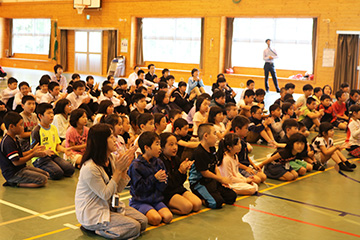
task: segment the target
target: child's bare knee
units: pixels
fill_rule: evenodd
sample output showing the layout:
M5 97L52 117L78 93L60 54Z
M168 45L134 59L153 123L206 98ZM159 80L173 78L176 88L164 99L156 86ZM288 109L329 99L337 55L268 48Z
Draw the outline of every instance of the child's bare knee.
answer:
M298 174L301 175L305 175L307 170L303 167L302 167L298 170Z

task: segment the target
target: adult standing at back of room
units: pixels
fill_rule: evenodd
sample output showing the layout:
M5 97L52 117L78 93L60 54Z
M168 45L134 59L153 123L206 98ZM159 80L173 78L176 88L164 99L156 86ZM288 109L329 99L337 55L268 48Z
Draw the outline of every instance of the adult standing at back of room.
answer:
M277 52L273 49L271 47L271 39L266 39L265 43L269 46L264 50L263 55L263 59L265 62L264 68L265 80L265 86L266 92L269 92L269 86L268 82L269 72L270 72L277 92L280 92L277 79L276 72L274 64L274 59L278 58Z

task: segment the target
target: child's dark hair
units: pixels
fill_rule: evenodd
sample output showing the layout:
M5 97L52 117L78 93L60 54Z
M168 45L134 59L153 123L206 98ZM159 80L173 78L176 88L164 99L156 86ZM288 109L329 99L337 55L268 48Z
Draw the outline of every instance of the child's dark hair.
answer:
M360 105L356 104L352 105L349 109L349 118L350 118L352 117L354 112L358 113L360 110Z
M294 133L296 134L291 135L285 147L288 151L292 151L293 149L294 143L299 142L300 142L304 143L304 147L307 146L307 142L306 138L303 134L299 133Z
M340 87L340 88L344 89L342 88L345 88L349 87L349 84L345 82L341 84Z
M111 78L114 77L114 76L110 74L110 75L107 76L107 80L110 81Z
M283 102L286 103L286 102L292 104L292 105L297 102L292 98L288 98L290 99L287 99Z
M53 109L53 106L51 104L47 103L41 103L39 104L38 104L36 108L36 112L38 115L42 115L43 116L45 112L49 109Z
M70 105L70 101L69 100L65 98L66 99L60 99L56 104L54 110L54 115L57 114L65 114L65 108L69 103Z
M318 93L318 92L322 91L322 88L320 87L315 87L314 90L314 94Z
M167 82L160 82L159 81L158 86L159 91L160 89L164 89L168 88L168 86Z
M22 118L20 114L16 112L11 111L9 112L5 115L3 120L5 125L5 127L8 131L9 129L10 124L11 124L15 126L17 125Z
M74 75L73 73L71 77L73 81L74 80L77 78L81 79L80 78L80 75L78 73L74 73Z
M28 101L34 101L35 103L35 98L34 97L30 95L26 95L25 97L24 95L21 101L21 102L23 105Z
M176 120L175 121L173 125L173 131L175 131L178 127L180 131L184 126L188 126L189 125L187 121L185 119L181 118L180 118Z
M165 132L167 133L161 133L160 136L160 142L161 148L165 148L166 142L167 144L167 139L172 136L176 137L175 136L173 133Z
M324 89L327 87L331 88L330 89L330 95L332 92L332 87L329 85L325 85L322 89L324 93Z
M137 121L137 126L138 126L140 130L142 128L139 126L143 125L146 125L149 121L154 120L154 116L150 113L142 113L144 114L140 114L138 117L136 123Z
M113 105L112 101L110 100L104 100L100 102L97 113L104 114L108 113L107 112L107 109L108 107Z
M50 79L51 79L49 75L44 75L40 78L39 82L39 86L46 85L48 85L50 83Z
M145 99L146 97L146 96L140 93L136 93L138 94L134 94L134 96L132 98L132 102L134 103L138 103L141 99Z
M178 84L178 86L179 88L183 86L185 86L186 88L187 84L187 83L183 81L180 81Z
M163 76L166 72L169 72L169 69L165 68L162 70L162 72Z
M166 82L167 82L172 79L174 79L176 78L172 75L168 75L166 78Z
M315 101L317 101L312 97L308 97L306 101L306 104L310 104Z
M129 118L130 124L134 127L138 126L137 125L137 119L141 114L137 111L134 110L130 113Z
M104 124L100 123L101 124L96 124L94 125L89 129L87 142L86 149L81 161L81 165L82 165L88 160L92 159L95 163L95 164L99 166L106 167L106 162L108 161L107 156L108 147L107 140L112 134L111 128L108 124Z
M330 99L331 101L331 97L329 95L325 94L324 94L320 97L320 101L324 101L326 99Z
M135 84L137 87L141 84L142 84L145 82L141 79L136 79Z
M20 88L21 90L21 87L25 86L30 87L28 83L24 81L22 82L18 85L19 90Z
M349 95L352 97L353 96L357 93L359 94L359 91L355 89L353 89L351 90Z
M285 89L287 90L291 89L295 89L295 84L291 83L287 83L286 85L285 83Z
M86 82L87 82L91 79L94 79L94 77L90 75L89 74L86 78Z
M191 72L191 75L194 76L194 73L200 71L196 68L193 68Z
M218 166L220 166L221 165L224 157L224 155L227 151L231 151L230 150L229 148L237 145L238 143L239 145L240 137L233 133L229 133L225 135L225 136L219 143L218 152L217 150Z
M289 99L293 99L293 95L289 93L287 93L286 95L285 93L284 100L285 101Z
M269 109L270 113L271 115L272 113L272 112L278 109L280 109L280 106L279 105L275 103L276 104L271 105Z
M255 92L255 96L265 96L266 94L265 90L261 88L257 89Z
M149 70L152 66L156 67L155 66L154 64L149 64L148 67Z
M236 128L240 128L239 129L243 128L243 126L247 125L251 122L250 121L247 117L240 115L237 116L232 120L231 125L233 131L235 131Z
M224 74L223 73L219 73L217 76L217 80L219 78L225 78Z
M166 116L162 113L155 113L153 119L154 117L154 124L160 124L162 118L163 118Z
M286 133L287 128L288 129L292 129L290 128L295 127L299 128L298 122L294 119L290 118L291 119L286 119L283 123L282 128L285 133Z
M251 84L255 83L254 80L250 79L248 81L247 79L246 86L250 86Z
M259 109L261 109L259 106L255 105L251 107L250 112L251 114L255 114Z
M255 92L251 89L247 89L244 94L244 99L246 97L255 96Z
M77 127L77 123L80 118L85 114L86 114L86 111L83 109L80 108L73 110L70 115L70 118L69 122L71 126L75 128Z
M85 89L85 85L86 86L84 81L77 81L73 83L73 89L75 90L81 87L84 87Z
M215 124L215 118L217 114L222 113L223 113L223 112L222 108L221 108L217 106L214 106L210 108L208 118L208 122L211 123Z
M305 124L304 123L300 121L301 122L297 122L298 126L298 128L299 130L305 127L306 128Z
M198 136L200 141L201 141L206 133L209 134L210 134L211 130L211 127L213 127L213 124L211 123L202 123L204 124L200 124L198 128Z
M282 112L283 114L287 114L288 110L294 105L288 102L284 102L282 106Z
M327 134L329 130L333 129L335 127L329 122L324 122L320 124L319 129L318 137L324 137L324 133ZM311 141L313 142L316 138L316 137Z
M231 107L236 107L236 104L232 102L229 102L225 104L225 109L226 111L230 111L231 109Z
M109 80L105 80L104 82L103 80L102 87L103 87L107 85L110 85L111 87L111 82Z
M119 124L119 120L120 116L117 114L111 114L105 117L102 117L100 121L102 123L108 124L112 126L112 129L115 125Z
M313 86L311 84L307 84L303 86L303 91L312 90L313 90Z
M127 83L125 79L119 79L118 82L119 87L120 86L125 85L127 85Z
M104 95L108 93L110 91L114 89L110 86L108 85L107 85L103 87L102 86L102 91Z
M54 67L54 71L56 75L57 71L59 68L63 69L62 65L58 64L57 63Z
M147 88L143 86L140 87L135 90L135 93L140 93L145 90L147 93ZM146 92L146 94L145 97L147 94Z
M144 71L140 69L137 73L138 76L143 73L144 74L146 73Z
M225 97L225 93L221 90L220 89L216 89L213 94L212 97L212 99L218 99L224 97Z
M280 94L284 93L286 91L285 87L281 87L280 90Z
M160 139L159 135L154 132L147 131L147 132L142 133L139 138L138 141L138 142L139 147L144 155L145 152L145 146L151 148L152 144L157 140L161 140Z
M340 90L336 92L335 95L336 99L339 100L344 93L344 91Z
M166 105L163 102L164 98L165 99L167 92L168 91L159 91L154 97L155 102L156 104L161 106Z
M174 108L175 109L171 109L169 112L169 116L168 114L169 120L174 119L176 115L181 114L182 114L181 110Z
M8 85L16 82L17 84L18 80L13 77L10 77L7 82Z
M206 93L204 93L202 94L198 97L195 105L196 111L199 111L202 103L206 100L209 100L210 102L211 98L210 95Z
M53 91L55 87L60 86L58 82L50 82L48 86L48 90L51 91Z

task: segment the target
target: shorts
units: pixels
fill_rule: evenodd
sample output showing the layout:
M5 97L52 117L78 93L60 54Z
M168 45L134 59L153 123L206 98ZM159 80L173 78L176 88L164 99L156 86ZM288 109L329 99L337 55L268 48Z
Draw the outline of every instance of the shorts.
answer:
M18 186L19 184L26 183L32 183L40 185L44 184L47 181L48 177L47 173L43 170L38 168L28 166L23 168L16 173L13 177L7 180L8 185L13 186Z
M291 161L289 162L290 166L294 169L293 170L297 171L302 167L306 168L307 164L305 161L296 159L297 160Z
M278 179L284 175L284 174L293 170L291 166L285 167L286 166L282 164L270 163L266 165L265 164L264 172L268 178L274 179Z
M146 213L152 209L156 210L157 211L161 210L163 208L167 208L167 207L163 202L159 202L152 204L141 202L134 201L130 201L129 205L137 210L143 214L146 215Z
M182 196L187 190L184 188L180 189L178 191L174 191L168 194L164 193L163 196L164 194L164 198L163 202L167 205L168 205L172 197L176 194L178 194Z

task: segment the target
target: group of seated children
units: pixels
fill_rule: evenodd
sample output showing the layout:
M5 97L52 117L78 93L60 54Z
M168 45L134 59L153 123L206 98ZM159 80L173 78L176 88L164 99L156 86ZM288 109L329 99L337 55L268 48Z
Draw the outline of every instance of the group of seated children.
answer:
M306 84L303 88L304 94L296 102L292 96L295 85L289 82L280 91L280 97L266 112L264 101L266 92L262 89L255 89L255 81L249 80L238 104L234 101L235 93L226 82L224 75L219 74L212 96L205 92L199 70L194 69L188 83L180 82L177 88L173 87L174 78L167 69L160 80L156 77L154 64L150 66L148 75L137 67L128 82L122 78L116 85L113 75L103 82L101 93L91 76L86 77L87 83L81 81L79 74L74 74L70 84L65 84L61 66L56 65L54 77L42 77L36 97L32 95L28 84L20 83L17 91L17 80L9 77L8 88L3 91L2 101L7 107L2 109L2 126L7 131L0 144L0 166L7 185L23 187L43 187L49 178L54 180L72 176L76 168L80 168L80 175L75 198L76 215L83 228L109 238L123 236L136 237L144 230L147 222L153 225L172 222L173 214L183 215L199 211L202 205L212 208L221 208L223 204L234 204L238 195L254 195L258 190L258 186L268 178L290 181L313 170L323 171L330 157L342 171L353 171L356 165L348 161L341 151L345 147L353 157L360 157L360 108L358 104L359 92L343 84L342 89L335 93L335 103L328 85L325 89L317 88L313 96L313 86ZM249 143L257 143L259 139L278 149L262 162L256 163L249 157L252 147ZM130 207L110 206L109 202L128 182L130 186ZM340 146L333 146L334 127L347 130L347 142ZM310 144L306 139L311 128L319 132ZM128 223L130 227L115 228L121 221ZM94 214L94 209L105 212L100 216ZM190 189L183 187L188 177ZM7 103L13 97L11 110ZM188 132L192 128L192 135Z

